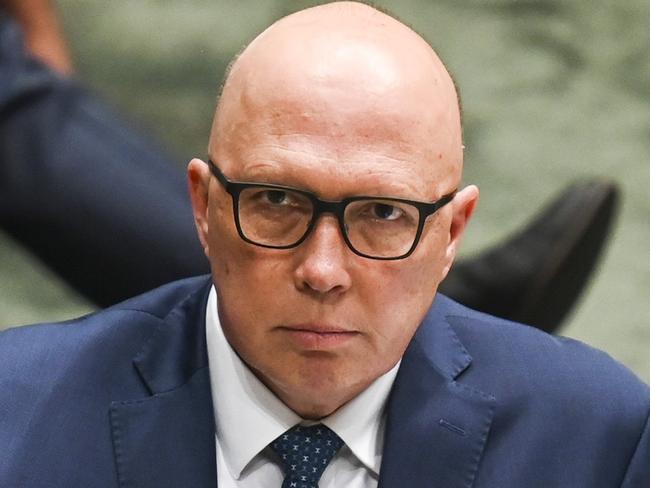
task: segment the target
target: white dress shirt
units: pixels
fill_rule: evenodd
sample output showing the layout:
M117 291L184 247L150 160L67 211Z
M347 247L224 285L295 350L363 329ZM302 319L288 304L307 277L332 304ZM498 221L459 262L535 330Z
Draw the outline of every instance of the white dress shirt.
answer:
M282 470L268 444L284 432L298 423L310 424L286 406L256 377L234 351L224 336L218 315L216 290L212 287L207 304L206 323L208 358L216 427L216 451L218 488L280 488L284 477ZM334 413L320 421L334 431L346 443L325 469L318 488L344 487L349 488L373 488L377 486L382 454L385 422L384 407L400 363L376 380L364 391Z

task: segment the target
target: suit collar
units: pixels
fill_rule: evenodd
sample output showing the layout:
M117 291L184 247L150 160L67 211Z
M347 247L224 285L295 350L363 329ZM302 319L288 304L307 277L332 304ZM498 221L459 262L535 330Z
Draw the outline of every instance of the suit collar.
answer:
M134 366L151 394L147 397L113 402L110 407L110 420L119 486L123 488L131 487L148 488L171 486L213 487L216 483L216 470L214 422L205 338L205 308L210 282L207 278L205 283L179 303L161 322L134 360Z
M133 361L135 367L150 392L154 394L172 390L184 384L198 370L208 366L208 362L205 329L205 316L207 299L212 282L207 278L202 285L191 293L169 312L144 345Z
M447 318L451 311L451 307L457 304L443 295L437 294L434 302L406 351L404 355L414 354L417 350L422 356L422 360L430 364L441 376L450 380L455 380L472 364L472 358L456 334Z
M434 485L450 488L471 486L476 475L495 409L496 399L490 395L462 384L459 380L463 371L470 367L471 357L458 338L446 317L452 302L444 297L439 296L406 351L387 408L387 422L383 458L379 483L380 487L408 486L415 488Z

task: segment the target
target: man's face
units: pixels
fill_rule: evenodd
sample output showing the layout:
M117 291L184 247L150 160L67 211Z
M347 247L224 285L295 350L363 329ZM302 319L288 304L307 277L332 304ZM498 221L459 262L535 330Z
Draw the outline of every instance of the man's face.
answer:
M190 183L199 233L210 262L219 300L219 315L225 335L239 356L278 397L304 417L319 418L343 405L397 363L434 298L436 288L450 267L459 237L476 198L475 188L459 193L452 202L428 219L418 246L409 258L392 261L374 260L358 256L347 247L334 215L323 214L307 239L297 248L282 250L266 249L242 241L235 227L231 198L201 160L190 162ZM377 87L327 77L320 66L317 75L298 73L300 79L285 81L286 89L264 90L257 78L247 79L236 94L223 101L221 120L216 122L210 146L211 157L229 180L285 185L306 190L330 201L357 195L374 195L432 202L455 189L460 179L460 131L445 126L434 134L428 124L420 124L418 93L409 95L413 100L384 96L380 111L372 91L395 90L394 80ZM439 122L448 114L444 110L432 117Z

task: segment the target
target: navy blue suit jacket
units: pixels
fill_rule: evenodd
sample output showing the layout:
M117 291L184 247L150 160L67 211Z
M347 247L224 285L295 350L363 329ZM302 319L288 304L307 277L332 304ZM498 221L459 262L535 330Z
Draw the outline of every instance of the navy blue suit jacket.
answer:
M607 355L571 340L550 336L533 329L477 313L439 295L406 351L387 408L387 428L380 477L380 487L503 488L650 487L650 389ZM214 487L216 482L214 426L203 318L210 280L202 277L176 282L93 315L67 322L17 328L0 334L0 484L3 488L44 487L116 488Z

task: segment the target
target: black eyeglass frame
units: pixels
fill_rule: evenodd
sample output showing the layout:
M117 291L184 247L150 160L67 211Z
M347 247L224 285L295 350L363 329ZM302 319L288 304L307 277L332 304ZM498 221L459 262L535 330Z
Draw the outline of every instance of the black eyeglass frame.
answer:
M364 195L349 197L337 201L320 199L313 193L292 187L266 183L243 182L230 180L225 176L212 160L208 158L208 165L212 173L232 197L234 218L239 236L246 242L260 247L276 249L289 249L297 247L307 239L321 215L325 213L331 213L336 216L341 232L349 249L356 254L364 258L380 260L397 260L406 258L412 254L420 240L426 219L448 203L452 201L457 192L457 188L434 202L424 202L398 198L379 196L368 196ZM345 209L350 203L361 200L374 200L391 201L409 204L417 208L419 212L419 218L417 230L412 246L404 254L394 257L384 257L365 254L356 249L350 241L344 222ZM256 242L247 237L243 231L239 217L239 196L244 189L252 187L266 188L274 190L289 191L301 194L311 201L313 208L312 217L303 235L295 242L289 245L277 246Z

